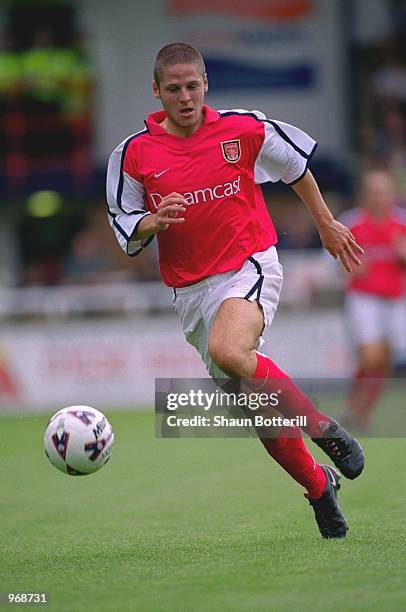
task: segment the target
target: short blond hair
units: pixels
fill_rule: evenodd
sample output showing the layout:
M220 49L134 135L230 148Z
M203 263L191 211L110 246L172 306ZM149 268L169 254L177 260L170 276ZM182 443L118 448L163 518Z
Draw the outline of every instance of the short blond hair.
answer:
M158 86L162 78L164 69L169 66L172 66L178 64L196 64L203 77L205 74L205 66L203 58L199 51L192 46L185 43L175 42L162 47L157 54L154 61L153 76L155 81Z

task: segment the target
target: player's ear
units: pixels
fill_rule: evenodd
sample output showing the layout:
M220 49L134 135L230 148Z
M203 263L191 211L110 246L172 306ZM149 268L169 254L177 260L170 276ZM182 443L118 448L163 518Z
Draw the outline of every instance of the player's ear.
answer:
M159 87L155 80L154 80L152 84L152 90L153 96L154 98L159 100L160 98L160 94Z
M204 73L203 84L204 82L204 92L206 93L208 90L208 82L207 73Z

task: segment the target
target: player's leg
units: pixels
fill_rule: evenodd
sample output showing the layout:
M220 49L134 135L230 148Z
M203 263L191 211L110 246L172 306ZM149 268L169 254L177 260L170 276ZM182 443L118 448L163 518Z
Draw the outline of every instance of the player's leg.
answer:
M211 327L208 342L208 348L210 356L220 369L233 378L251 378L255 372L257 360L255 349L264 327L264 316L256 301L249 301L239 297L232 297L224 300L220 305Z
M345 417L346 421L364 429L369 426L373 408L377 402L382 392L385 379L388 376L390 367L390 350L387 344L383 342L374 342L376 343L361 344L358 348L358 360L355 374L352 379L348 394Z
M306 495L310 498L318 498L323 494L326 484L326 477L321 465L317 463L306 447L299 428L281 428L277 437L261 437L259 438L269 455L307 491Z
M287 473L306 489L306 496L313 508L318 526L323 537L328 538L345 537L348 527L338 503L336 494L339 487L339 474L330 467L318 464L306 447L298 427L282 428L277 438L259 437L262 443L269 454ZM222 370L232 377L250 379L257 366L257 355L254 349L263 330L264 320L262 311L256 302L251 302L238 298L229 298L222 303L214 320L209 337L209 353ZM316 410L295 386L294 413L298 413L296 402L305 401L307 410ZM275 380L271 388L275 390Z
M256 347L264 325L264 320L262 311L258 304L241 298L228 298L220 305L210 331L208 346L210 355L219 368L231 377L248 379L252 380L251 388L266 392L280 390L278 409L285 417L292 418L299 416L306 416L307 424L304 430L313 437L322 436L326 428L330 425L331 419L323 413L318 411L313 404L286 373L279 368L276 363L267 356L256 351Z
M316 463L304 444L298 428L288 436L285 432L277 439L264 438L261 440L269 454L298 482L306 489L309 501L313 506L318 524L323 537L344 537L346 530L346 522L338 506L336 495L338 479L334 484L327 468ZM197 349L212 376L222 378L226 374L215 365L208 352L208 342L210 329L215 318L224 295L224 289L234 286L234 274L223 274L220 278L201 283L197 286L178 290L175 297L175 309L180 319L187 341ZM250 303L245 322L250 332L248 335L243 333L244 341L236 337L235 342L239 352L251 352L264 326L264 314L255 302ZM274 297L276 304L279 294L281 276L276 273ZM268 307L267 320L271 322L273 314ZM227 384L232 384L235 392L235 384L230 380ZM232 352L232 359L236 358L236 354Z
M390 349L385 339L385 322L387 315L384 300L378 297L353 292L347 297L345 309L351 338L356 347L357 364L348 392L344 417L346 422L364 428L368 426L373 408L381 394L384 382L389 373L390 363Z
M212 358L219 367L232 378L251 379L257 367L257 355L255 349L264 326L264 319L262 311L256 302L252 302L239 298L229 298L220 305L209 334L209 352ZM285 428L277 438L261 438L262 443L270 455L298 482L306 488L310 497L320 497L325 489L326 477L323 470L315 461L305 446L298 428Z
M335 421L325 414L317 410L313 404L286 373L280 369L274 361L256 350L264 326L272 321L280 291L274 291L277 284L277 270L275 262L263 255L262 259L254 259L255 265L245 265L234 277L230 289L225 288L220 305L211 324L208 341L208 351L212 359L222 371L234 378L245 378L250 387L270 394L280 390L278 410L286 417L293 418L300 416L306 417L307 426L303 428L328 455L347 478L356 478L362 471L364 462L363 453L359 444ZM256 286L254 273L259 274L260 270L262 293L251 291ZM245 297L231 297L240 295Z
M277 439L262 438L261 441L268 452L282 468L288 472L293 478L307 490L306 496L314 511L321 535L326 538L340 538L345 536L348 529L347 522L338 504L337 497L337 492L340 487L340 474L330 466L317 464L305 445L298 428L291 428L291 432L287 429L280 431L280 435Z

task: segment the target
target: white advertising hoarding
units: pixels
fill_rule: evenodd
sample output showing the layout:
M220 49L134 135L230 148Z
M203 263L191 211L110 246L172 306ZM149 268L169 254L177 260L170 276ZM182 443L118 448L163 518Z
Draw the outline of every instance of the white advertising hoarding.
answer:
M44 324L28 324L5 328L2 332L0 344L0 411L26 410L53 411L70 404L89 404L99 408L145 408L154 406L154 378L195 378L208 376L198 354L184 340L177 319L173 316L148 318ZM273 324L269 340L263 348L291 375L299 377L338 377L347 375L349 366L342 320L339 312L315 312L298 314L280 313Z

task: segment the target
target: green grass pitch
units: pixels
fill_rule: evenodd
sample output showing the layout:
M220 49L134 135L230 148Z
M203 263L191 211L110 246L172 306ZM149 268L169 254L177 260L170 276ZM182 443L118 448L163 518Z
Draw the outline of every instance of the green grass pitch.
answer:
M255 439L155 439L152 412L109 412L117 437L111 462L97 474L86 477L67 477L49 465L42 450L42 436L47 416L0 417L1 548L0 565L0 591L48 591L50 602L46 609L59 612L94 611L253 611L306 610L318 611L401 610L406 606L405 553L406 443L404 439L363 439L368 465L357 482L344 480L339 499L351 527L346 540L326 541L320 537L311 510L300 489L269 457ZM319 450L310 443L318 458L323 459Z

